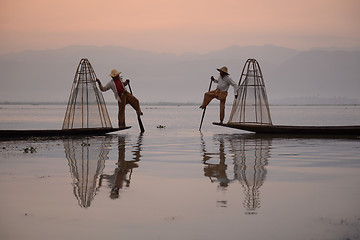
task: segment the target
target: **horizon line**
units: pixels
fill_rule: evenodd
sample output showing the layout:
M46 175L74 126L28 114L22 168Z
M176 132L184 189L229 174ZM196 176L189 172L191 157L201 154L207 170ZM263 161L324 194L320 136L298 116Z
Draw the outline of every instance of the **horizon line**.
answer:
M35 52L54 51L74 47L84 47L103 48L107 48L111 47L128 49L138 51L148 52L160 54L170 54L179 56L189 54L199 54L199 55L211 53L234 47L242 48L253 47L267 47L267 46L292 50L300 52L312 51L312 50L335 51L339 50L346 51L360 51L360 45L355 47L339 47L335 46L327 47L312 47L304 49L288 47L269 43L259 45L239 45L233 44L226 47L218 48L213 50L209 50L200 52L192 51L184 51L180 53L170 52L171 51L165 52L161 52L154 50L144 49L140 49L119 45L83 45L75 44L67 45L60 47L49 48L35 49L27 49L15 51L4 52L0 52L0 55L6 55L23 53L30 52Z

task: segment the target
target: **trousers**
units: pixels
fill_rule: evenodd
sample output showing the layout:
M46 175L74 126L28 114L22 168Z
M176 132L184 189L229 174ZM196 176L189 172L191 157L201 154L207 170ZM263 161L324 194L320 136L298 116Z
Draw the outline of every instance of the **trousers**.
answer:
M138 117L142 114L139 101L137 98L128 92L127 91L123 91L125 92L120 96L121 103L119 100L118 103L118 109L119 107L118 116L118 125L119 127L123 127L126 126L125 121L125 108L126 104L130 104L132 107L136 112Z
M203 102L200 108L204 109L210 103L212 99L216 98L216 99L220 100L220 119L221 123L224 119L225 113L225 108L226 98L228 93L226 92L221 92L220 90L216 89L217 90L210 91L205 93L204 96Z

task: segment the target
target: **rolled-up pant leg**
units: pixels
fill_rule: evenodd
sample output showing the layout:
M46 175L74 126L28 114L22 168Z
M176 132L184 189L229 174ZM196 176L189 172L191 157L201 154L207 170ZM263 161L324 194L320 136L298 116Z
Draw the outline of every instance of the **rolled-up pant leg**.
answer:
M140 116L142 112L141 111L139 100L134 96L128 92L125 92L124 94L126 97L126 103L130 104L136 112L138 117Z
M212 91L206 92L204 95L204 97L202 105L200 107L204 109L211 101L212 99L216 98L217 94L216 95L216 90L214 90Z
M227 94L227 92L219 92L218 96L217 95L217 99L221 100L220 101L220 122L223 122L225 114L225 106Z
M125 95L121 95L123 96L120 96L121 102L118 101L118 126L121 127L122 127L126 126L125 121L125 111L126 99Z
M222 100L220 100L220 122L223 122L225 114L225 107L226 99Z

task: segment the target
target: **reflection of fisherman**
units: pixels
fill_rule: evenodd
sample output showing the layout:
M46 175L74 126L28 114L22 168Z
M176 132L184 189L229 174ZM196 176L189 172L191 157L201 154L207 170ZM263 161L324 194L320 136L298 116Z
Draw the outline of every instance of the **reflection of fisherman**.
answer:
M140 161L141 153L140 155L141 147L141 140L142 135L140 135L139 139L136 146L136 150L132 151L134 156L132 161L125 160L125 136L119 136L118 141L118 158L117 167L115 170L113 175L108 175L104 174L100 177L103 178L108 179L111 189L110 198L115 199L119 197L119 190L130 186L131 177L133 169L138 167L137 161L138 162Z
M207 163L207 161L212 158L209 156L214 154L208 153L210 154L204 153L203 160L205 166L204 169L204 174L205 176L210 178L212 182L216 181L211 178L215 177L219 183L220 187L224 187L226 188L230 182L230 181L227 176L226 169L227 171L226 156L224 149L224 143L223 139L220 140L219 155L219 159L220 159L218 164L215 164Z
M129 84L130 80L128 79L124 82L122 81L122 77L120 76L121 72L120 72L115 69L113 69L110 75L113 79L104 86L101 83L99 79L96 79L99 85L100 90L102 91L106 91L110 89L114 92L115 97L118 102L119 111L118 114L118 123L119 127L124 127L125 125L125 105L129 103L135 110L137 112L137 116L144 115L141 111L140 105L138 99L135 97L125 89L125 86Z
M212 99L216 98L216 99L220 100L220 123L222 123L224 119L225 113L225 106L227 94L230 84L234 89L235 98L237 98L237 86L234 81L230 78L227 67L223 67L219 69L217 69L220 73L220 75L216 81L212 75L211 80L211 81L216 82L217 86L216 90L210 91L205 93L202 105L199 107L202 109L206 108L206 106L210 103Z
M271 139L265 138L240 137L239 135L220 135L214 139L219 140L219 152L211 153L207 152L205 148L205 143L202 138L203 152L204 175L210 178L211 182L219 181L219 185L223 190L227 189L228 185L234 181L238 180L241 184L244 190L245 195L244 206L247 210L246 214L257 214L256 210L260 207L260 188L265 181L267 173L266 167L268 163L268 159L270 156ZM230 151L233 157L234 169L234 179L229 179L226 172L227 168L226 161L225 144L225 140L229 141ZM209 162L213 155L219 155L219 163L215 164L209 163ZM217 201L226 204L228 201ZM215 176L216 180L211 179Z

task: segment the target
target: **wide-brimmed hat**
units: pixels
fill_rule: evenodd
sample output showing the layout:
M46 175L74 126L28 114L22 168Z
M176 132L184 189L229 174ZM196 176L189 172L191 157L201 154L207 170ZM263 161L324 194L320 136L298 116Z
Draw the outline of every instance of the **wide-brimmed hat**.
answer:
M119 70L113 69L109 75L109 76L114 77L115 77L118 75L122 73L118 71Z
M223 67L219 69L216 69L220 72L222 72L228 75L229 75L227 67L223 66L225 67Z

